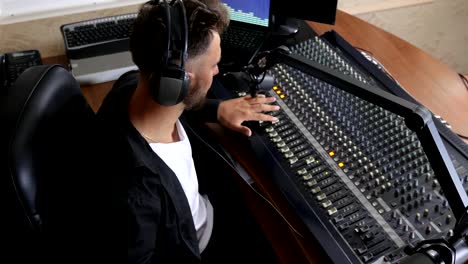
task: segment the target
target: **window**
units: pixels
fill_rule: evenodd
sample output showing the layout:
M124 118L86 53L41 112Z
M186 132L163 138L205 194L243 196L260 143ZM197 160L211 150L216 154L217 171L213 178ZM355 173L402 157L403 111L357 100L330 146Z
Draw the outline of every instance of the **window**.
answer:
M0 0L0 24L6 24L30 20L48 17L65 15L70 14L117 7L135 4L139 4L145 2L144 0Z

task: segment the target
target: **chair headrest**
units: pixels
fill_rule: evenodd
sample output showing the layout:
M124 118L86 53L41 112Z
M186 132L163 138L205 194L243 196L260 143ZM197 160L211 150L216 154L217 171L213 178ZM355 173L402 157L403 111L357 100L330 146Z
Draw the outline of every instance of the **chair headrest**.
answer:
M28 219L33 228L38 228L41 224L41 218L37 206L38 179L44 174L48 174L47 167L43 162L53 156L49 155L58 148L53 145L64 144L63 139L59 135L68 133L74 129L70 124L83 122L87 118L94 115L81 92L79 84L67 70L59 65L42 65L29 68L20 75L15 84L7 93L6 111L2 111L6 115L8 139L8 165L16 193Z

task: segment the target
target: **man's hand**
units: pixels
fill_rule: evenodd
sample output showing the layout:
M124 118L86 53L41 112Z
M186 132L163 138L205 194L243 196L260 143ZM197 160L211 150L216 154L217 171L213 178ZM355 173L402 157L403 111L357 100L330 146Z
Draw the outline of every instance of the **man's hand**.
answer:
M251 136L252 132L248 127L241 125L245 121L268 121L272 122L277 120L277 118L263 113L264 112L276 111L280 109L277 105L268 104L277 100L273 97L266 97L263 95L259 95L256 97L247 96L239 98L227 100L220 103L217 114L218 120L222 125L228 128L241 133L247 136Z

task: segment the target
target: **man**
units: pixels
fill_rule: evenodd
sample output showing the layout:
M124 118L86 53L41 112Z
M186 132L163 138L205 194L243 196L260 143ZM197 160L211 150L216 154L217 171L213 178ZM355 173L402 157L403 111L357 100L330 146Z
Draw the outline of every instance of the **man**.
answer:
M217 222L217 214L222 208L213 208L209 197L199 193L198 181L192 156L191 144L186 132L187 125L183 115L185 110L193 110L192 114L203 121L218 121L225 126L248 136L252 134L249 128L241 124L248 120L276 121L274 117L261 113L278 110L278 106L269 105L275 98L255 97L245 97L221 102L204 100L218 70L217 64L221 57L220 34L228 24L228 17L223 5L217 0L198 1L194 0L175 1L168 3L163 0L146 2L141 8L130 38L130 47L135 64L139 67L139 72L130 72L122 76L116 83L104 102L98 114L103 123L109 127L116 145L123 151L125 164L119 164L128 182L126 207L128 212L128 263L194 263L211 261L220 263L216 252L223 246L213 245L219 241L213 241L212 235L222 224ZM189 80L181 85L188 84L188 95L173 103L168 103L159 97L162 89L166 89L178 80L161 81L167 64L181 64ZM180 24L182 13L186 16L188 38L187 43L187 59L185 62L184 39L178 39L185 31ZM210 255L205 257L203 253L208 248L212 248ZM225 256L225 264L233 256ZM168 38L174 38L174 43L168 42ZM231 248L231 252L243 253ZM170 29L172 35L167 34ZM221 177L228 175L215 175Z

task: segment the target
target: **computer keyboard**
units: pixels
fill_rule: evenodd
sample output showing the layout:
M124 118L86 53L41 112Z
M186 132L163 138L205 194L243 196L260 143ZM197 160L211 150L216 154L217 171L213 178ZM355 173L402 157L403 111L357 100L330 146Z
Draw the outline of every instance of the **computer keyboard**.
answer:
M238 71L243 66L247 65L251 59L261 48L266 38L267 33L247 28L239 27L231 24L221 35L221 42L222 56L219 65L221 72Z
M129 50L129 36L131 32L132 25L137 16L136 12L127 14L105 17L73 23L62 25L61 30L63 36L66 52L69 59L78 59L108 54L121 52Z
M232 26L230 26L222 35L222 46L228 48L233 47L239 49L239 48L246 49L254 50L254 52L263 41L265 36L263 32Z

